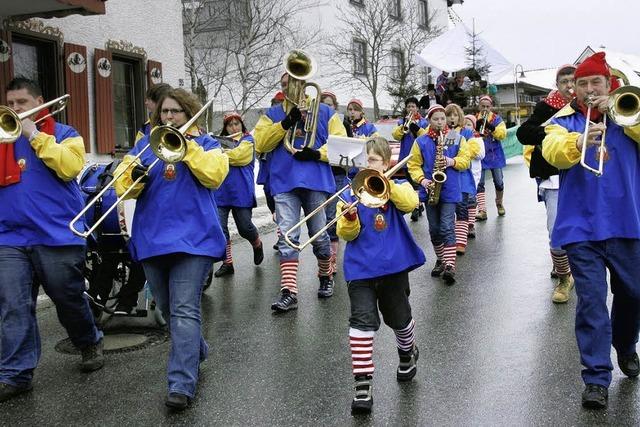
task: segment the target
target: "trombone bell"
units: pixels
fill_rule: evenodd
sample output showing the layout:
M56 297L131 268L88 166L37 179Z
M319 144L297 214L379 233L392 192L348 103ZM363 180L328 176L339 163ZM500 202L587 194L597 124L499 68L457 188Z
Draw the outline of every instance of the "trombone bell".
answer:
M351 184L352 191L362 205L371 208L377 208L382 206L389 200L390 194L390 190L387 178L381 173L372 169L364 169L356 174Z
M11 143L18 139L22 132L22 127L21 122L17 114L11 109L4 106L0 106L0 143Z
M152 129L149 138L149 143L150 147L156 156L167 163L175 163L180 161L185 157L187 147L186 140L183 135L179 130L170 125L164 125Z
M611 93L609 97L608 106L609 115L614 122L623 127L634 126L640 123L640 88L633 86L622 86Z

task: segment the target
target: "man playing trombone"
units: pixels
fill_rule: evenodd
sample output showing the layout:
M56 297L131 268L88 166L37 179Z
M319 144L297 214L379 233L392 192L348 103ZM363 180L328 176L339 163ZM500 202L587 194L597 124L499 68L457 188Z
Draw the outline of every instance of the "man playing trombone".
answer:
M589 408L606 408L613 367L610 359L611 345L616 349L618 365L626 377L637 377L640 373L636 345L640 328L640 210L640 156L638 144L640 140L640 126L637 121L623 127L614 122L617 118L617 105L609 108L610 72L602 51L584 60L575 70L576 88L576 99L562 109L545 129L546 135L542 147L543 157L552 165L560 169L560 184L557 215L552 235L552 246L566 249L573 275L578 299L576 310L575 331L583 368L582 377L586 386L582 396L582 405ZM608 159L600 175L580 166L582 150L586 150L586 160L592 165L606 154L597 148L606 136ZM610 319L607 305L607 269L609 269L613 299ZM636 114L640 108L637 96L630 94L631 102L635 96ZM612 120L605 126L606 113ZM638 89L627 86L621 90Z
M1 111L3 124L15 119L15 140L10 142L6 138L0 146L0 162L3 172L0 176L0 250L0 349L0 402L30 390L34 371L41 353L39 333L35 314L38 288L32 285L35 277L56 306L58 317L74 345L82 351L81 371L88 372L100 369L104 363L102 352L102 333L97 330L88 302L83 295L85 282L82 274L85 254L85 240L70 233L68 223L84 204L76 178L84 165L85 153L83 139L72 127L56 123L44 108L34 111L43 104L42 93L36 82L23 78L15 78L7 85L7 102L13 112ZM3 127L4 134L12 130Z

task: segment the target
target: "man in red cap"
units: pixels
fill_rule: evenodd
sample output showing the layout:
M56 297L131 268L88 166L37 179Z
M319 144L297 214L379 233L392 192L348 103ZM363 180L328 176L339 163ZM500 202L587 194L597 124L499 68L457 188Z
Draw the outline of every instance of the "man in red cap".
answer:
M552 165L560 169L560 185L557 216L552 235L552 246L561 248L567 251L578 297L575 326L576 336L583 366L582 377L586 386L582 396L582 405L589 408L606 408L613 367L610 358L611 344L616 349L618 366L627 377L637 377L640 373L636 344L640 327L640 220L640 156L638 144L640 140L640 125L622 127L605 117L610 89L610 72L602 51L586 59L575 71L576 85L576 99L559 111L545 129L546 135L542 147L543 157ZM598 177L580 166L581 152L586 149L586 162L592 167L598 163L600 139L605 137L608 156L603 175ZM610 274L613 299L610 317L607 306L607 268ZM589 100L592 106L590 117L586 117ZM585 133L586 120L593 122Z
M559 174L558 169L548 163L542 156L542 142L546 135L543 124L546 122L575 97L574 82L574 74L576 67L570 64L562 65L557 71L556 78L557 89L552 90L546 98L537 103L532 116L517 129L517 138L525 147L525 158L529 163L530 174L531 178L535 178L538 184L538 200L545 203L547 215L547 227L550 239L557 212L557 203L559 188ZM568 258L565 251L556 247L549 247L553 265L551 276L560 279L552 294L552 302L557 303L566 303L569 299L574 282L571 273Z

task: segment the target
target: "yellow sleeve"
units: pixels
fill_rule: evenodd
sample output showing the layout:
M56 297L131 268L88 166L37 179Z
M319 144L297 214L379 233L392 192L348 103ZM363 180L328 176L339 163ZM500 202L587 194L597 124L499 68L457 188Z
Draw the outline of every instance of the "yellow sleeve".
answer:
M114 172L114 176L117 176L122 173L114 182L114 188L118 197L125 193L126 190L132 186L133 182L131 175L133 168L132 162L133 163L135 156L127 154L123 159ZM138 197L144 188L144 183L138 183L128 194L125 199L133 199Z
M471 160L478 154L479 148L476 142L471 139L468 141L463 137L461 137L460 146L457 156L453 158L455 161L454 168L459 171L465 170L469 168L471 164Z
M245 166L249 164L253 160L254 156L254 146L252 142L243 139L237 147L229 150L225 152L229 159L229 166Z
M328 148L327 144L325 144L318 149L318 150L320 153L320 161L327 162L328 164Z
M82 136L69 137L57 144L55 137L42 132L39 132L30 143L36 154L45 164L49 168L53 170L59 178L66 182L71 181L76 178L83 168L85 161L85 150Z
M623 128L624 130L625 135L632 139L638 143L640 143L640 124L637 125Z
M503 121L497 126L493 132L493 137L497 140L501 141L505 139L507 135L507 130L505 122Z
M392 130L392 137L397 141L401 141L404 135L403 130L403 126L401 125L396 125Z
M206 188L215 189L223 182L229 171L229 159L226 154L222 153L222 149L212 149L207 151L195 141L191 140L187 140L187 152L182 161L186 164L199 182Z
M355 239L359 235L360 229L360 223L359 218L356 214L356 219L352 221L348 220L343 214L337 222L337 226L336 231L338 237L346 241L351 241ZM345 203L341 201L338 201L336 209L336 215L340 215L345 207Z
M576 142L581 133L577 132L569 132L563 127L556 124L545 126L545 131L546 135L542 144L542 155L547 162L559 169L567 169L580 162L581 153L576 146Z
M425 178L423 170L423 159L421 151L418 144L415 140L412 146L410 154L411 157L407 164L407 167L412 180L418 184Z
M531 145L523 145L523 157L527 168L530 168L530 164L533 151L535 146Z
M286 131L279 122L274 124L266 115L262 115L259 120L254 129L255 148L257 153L266 153L274 150L286 134Z
M426 132L427 134L428 128L420 128L417 133L417 136L415 137L419 137L425 134Z
M335 112L328 122L328 134L338 136L347 136L346 130L343 123L340 119L339 115Z
M419 200L418 195L409 182L405 182L401 184L397 184L392 180L390 180L390 201L394 204L396 208L402 212L407 213L411 212L419 206Z

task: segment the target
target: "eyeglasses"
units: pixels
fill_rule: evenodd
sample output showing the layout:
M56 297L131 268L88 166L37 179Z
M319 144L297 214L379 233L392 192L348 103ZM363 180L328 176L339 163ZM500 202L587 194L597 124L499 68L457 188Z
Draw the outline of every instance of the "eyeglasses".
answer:
M563 80L559 80L558 83L563 85L568 84L570 83L575 84L575 80L573 79L561 79Z
M182 113L185 111L182 109L163 109L162 108L161 113L166 115L170 113L173 115L176 115L180 113Z

